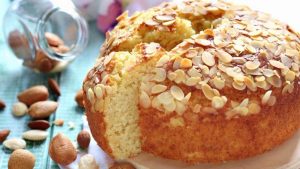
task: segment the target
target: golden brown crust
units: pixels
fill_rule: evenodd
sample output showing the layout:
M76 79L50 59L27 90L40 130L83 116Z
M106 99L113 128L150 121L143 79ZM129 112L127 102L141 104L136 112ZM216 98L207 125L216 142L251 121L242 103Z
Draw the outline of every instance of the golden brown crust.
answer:
M95 112L93 111L90 103L87 99L86 94L84 94L84 102L86 113L87 118L90 128L91 132L93 137L101 148L108 154L111 156L112 156L112 151L105 136L106 127L103 113L99 112Z
M299 129L300 123L299 101L300 101L299 90L296 89L295 93L287 97L281 97L274 107L264 107L261 113L255 115L227 120L220 116L211 117L212 121L202 122L194 113L186 113L184 117L186 127L175 127L169 126L169 121L172 115L161 117L161 113L154 109L150 110L141 110L139 123L141 128L142 142L142 149L146 152L152 153L158 156L178 160L183 160L190 163L203 162L219 162L231 160L236 160L260 154L271 149L285 141L289 138Z

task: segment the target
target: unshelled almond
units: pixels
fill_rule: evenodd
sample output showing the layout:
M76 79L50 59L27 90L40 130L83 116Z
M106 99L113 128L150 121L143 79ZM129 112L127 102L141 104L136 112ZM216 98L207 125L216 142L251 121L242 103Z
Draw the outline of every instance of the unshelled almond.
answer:
M79 169L99 169L99 167L97 163L96 162L95 158L90 154L87 154L85 155L80 158L79 166L78 164Z
M24 132L22 135L23 138L27 140L34 141L41 141L46 139L48 135L48 132L47 132L43 130L31 130Z
M6 106L5 102L0 99L0 110L4 109Z
M17 96L19 101L24 103L29 106L39 101L44 101L48 99L49 94L48 90L45 86L41 85L37 85L39 86L34 86L27 89L23 91Z
M19 150L15 150L11 155L8 162L8 169L33 169L35 164L35 160L36 160L34 155L29 151L28 150L18 149Z
M76 160L77 155L76 150L69 138L64 135L60 133L54 137L50 143L49 150L49 154L53 161L54 161L59 164L63 165L67 165L71 163Z
M1 143L7 138L10 133L10 130L6 129L4 130L0 130L0 143Z
M49 128L50 127L50 123L48 121L44 120L34 120L36 121L32 121L28 123L28 127L32 129L45 130Z
M77 139L77 141L80 147L84 149L88 148L88 147L90 143L91 138L90 137L90 133L87 131L83 130L78 134Z
M76 93L75 100L77 102L78 106L83 107L84 107L83 100L83 90L80 90Z
M3 142L4 147L5 147L11 150L24 149L26 147L26 143L23 139L17 138L11 138L13 139L8 139Z
M27 105L21 102L18 102L14 104L12 108L12 111L13 115L18 117L23 116L27 113L28 113L28 109Z
M117 162L113 164L109 169L136 169L131 163L127 162Z
M41 119L49 117L53 112L55 112L58 106L58 103L53 101L39 101L30 106L28 114L33 118L36 119Z
M64 120L62 119L56 119L53 123L54 125L59 126L63 126L64 124Z
M51 89L56 95L60 96L61 94L60 88L57 82L58 81L54 81L56 80L50 78L49 80L48 78L48 84Z

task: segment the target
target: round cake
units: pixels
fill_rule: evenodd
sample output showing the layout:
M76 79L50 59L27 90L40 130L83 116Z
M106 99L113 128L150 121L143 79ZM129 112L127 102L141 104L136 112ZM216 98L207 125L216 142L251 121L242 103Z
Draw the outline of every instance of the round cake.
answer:
M83 85L84 93L84 102L88 121L93 136L101 148L115 159L124 159L136 156L142 152L150 153L159 157L183 161L188 163L209 162L219 162L242 159L263 153L279 145L288 139L299 129L300 123L299 61L300 42L299 35L287 25L262 12L254 11L246 6L220 1L194 0L184 0L178 3L164 3L159 6L143 12L138 12L129 17L126 12L117 18L119 23L114 29L106 34L106 39L101 49L101 53L93 69L89 71Z

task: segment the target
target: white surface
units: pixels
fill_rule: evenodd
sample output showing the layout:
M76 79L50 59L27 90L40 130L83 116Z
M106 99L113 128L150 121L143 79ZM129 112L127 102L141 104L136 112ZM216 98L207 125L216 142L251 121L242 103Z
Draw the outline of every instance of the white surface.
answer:
M145 168L154 169L300 169L300 130L294 137L286 142L282 145L267 153L251 158L244 160L236 161L223 164L202 164L194 166L188 166L183 163L175 161L158 158L148 154L142 154L137 157L132 161L138 164L142 164ZM267 0L230 0L232 1L249 5L253 9L270 13L276 18L288 24L297 31L300 31L300 8L300 1L294 0L273 0L275 1ZM102 169L107 169L107 166L105 165L105 161L110 161L108 157L104 153L96 144L93 140L89 149L89 153L95 156L97 161L100 165ZM74 167L64 167L67 168L77 169L77 165L75 163L71 165ZM88 126L85 120L85 126L88 130Z

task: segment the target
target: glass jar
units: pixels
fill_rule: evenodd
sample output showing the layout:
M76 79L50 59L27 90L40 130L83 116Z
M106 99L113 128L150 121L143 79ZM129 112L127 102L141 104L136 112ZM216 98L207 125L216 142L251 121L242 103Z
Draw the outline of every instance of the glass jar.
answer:
M54 72L58 72L62 70L86 47L88 39L88 31L87 24L83 17L78 12L72 1L68 0L14 0L11 4L6 13L3 22L4 34L7 44L18 58L23 60L23 65L28 67L38 72L50 73Z

